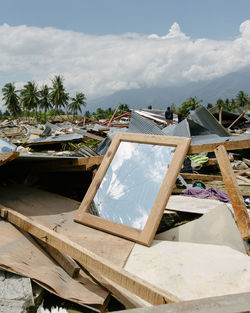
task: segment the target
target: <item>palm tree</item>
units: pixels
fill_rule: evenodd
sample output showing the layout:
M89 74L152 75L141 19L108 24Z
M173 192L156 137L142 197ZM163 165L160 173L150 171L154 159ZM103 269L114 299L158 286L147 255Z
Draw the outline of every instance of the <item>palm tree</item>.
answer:
M78 111L82 112L81 107L82 106L86 106L86 101L85 103L86 98L84 94L85 93L80 92L78 93L76 93L75 97L73 97L71 98L72 102L69 105L69 109L73 114L74 118L76 116Z
M178 108L177 113L182 113L183 118L184 118L188 117L189 113L197 108L201 105L202 100L197 100L197 98L195 97L191 97L182 103L182 105Z
M68 102L69 98L69 94L65 91L65 89L63 85L63 77L59 75L56 75L52 80L52 90L50 94L50 99L52 104L56 110L58 110L63 107L67 107Z
M240 90L236 97L236 100L239 106L242 107L246 106L249 102L248 95L246 94L241 90L241 92Z
M3 96L2 99L4 102L4 104L15 118L21 113L21 109L19 103L19 97L17 93L16 88L14 83L6 83L2 89Z
M23 108L27 110L29 115L31 110L35 109L37 116L37 112L39 101L39 93L36 85L35 82L28 81L24 86L20 93L20 97Z
M129 111L129 108L127 104L120 104L118 110L119 108L119 112L120 114L125 113Z
M45 121L47 118L47 110L51 107L50 94L50 88L45 84L46 85L42 86L39 92L39 106L44 110L45 116Z

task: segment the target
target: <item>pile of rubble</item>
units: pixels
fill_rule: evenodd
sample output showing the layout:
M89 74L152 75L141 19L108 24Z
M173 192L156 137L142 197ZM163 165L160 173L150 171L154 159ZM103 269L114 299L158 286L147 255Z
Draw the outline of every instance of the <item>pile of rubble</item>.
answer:
M1 215L0 224L0 312L43 312L42 306L49 308L49 299L52 294L53 304L71 309L75 312L99 312L138 308L135 312L209 312L244 312L250 310L250 268L249 255L250 219L250 138L249 119L246 114L230 117L226 114L227 122L223 127L223 115L207 111L203 106L190 114L190 118L168 126L161 110L134 110L111 120L87 125L69 122L35 125L28 122L6 121L0 123L0 209ZM145 219L145 206L140 206L144 223L142 229L132 226L134 221L133 204L143 200L150 193L146 191L147 175L152 167L156 170L150 181L151 186L159 182L160 189ZM112 194L115 203L132 224L123 225L124 216L118 215L119 222L109 220L102 216L107 199ZM145 145L153 147L145 158L153 164L144 163L143 155L136 155ZM159 146L167 146L165 156L169 164L160 155ZM120 150L124 142L132 143L132 150ZM124 187L125 183L132 174L139 179ZM95 196L103 189L104 196L101 200ZM110 203L109 214L117 214ZM129 196L129 201L122 200L126 192ZM116 188L114 193L111 189L111 184Z

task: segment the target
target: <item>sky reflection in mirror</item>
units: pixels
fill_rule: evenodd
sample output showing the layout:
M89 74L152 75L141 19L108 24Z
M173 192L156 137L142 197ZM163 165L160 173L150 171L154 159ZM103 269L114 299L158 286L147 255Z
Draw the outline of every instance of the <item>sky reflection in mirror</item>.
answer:
M143 230L158 193L175 151L175 147L158 145L136 143L122 141L119 146L115 155L94 198L93 202L95 214L105 219L141 230Z

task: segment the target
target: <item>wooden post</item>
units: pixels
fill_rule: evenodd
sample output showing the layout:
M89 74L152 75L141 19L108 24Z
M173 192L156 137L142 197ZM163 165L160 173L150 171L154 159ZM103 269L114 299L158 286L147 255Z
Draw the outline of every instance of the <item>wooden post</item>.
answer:
M110 280L141 298L154 305L158 305L171 302L179 302L181 300L170 293L155 286L128 272L122 268L95 254L61 234L59 234L53 230L13 210L0 205L1 217L7 217L7 220L21 229L29 233L39 239L47 243L51 246L68 255L78 262L90 272L97 273Z
M243 111L231 124L228 128L229 130L234 124L235 126L235 123L239 120L245 115L245 111Z
M241 234L242 238L246 239L250 237L250 219L247 211L246 206L235 176L234 172L230 163L226 149L223 145L219 145L214 151L221 171L226 188L234 211L239 230Z
M219 122L222 126L222 106L220 105L218 105L219 115Z

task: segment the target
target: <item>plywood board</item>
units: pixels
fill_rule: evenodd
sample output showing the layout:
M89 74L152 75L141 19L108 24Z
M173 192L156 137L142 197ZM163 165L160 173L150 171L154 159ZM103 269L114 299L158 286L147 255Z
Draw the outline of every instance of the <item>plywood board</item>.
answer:
M0 219L0 236L1 240L0 245L0 260L1 268L23 276L30 277L46 289L55 294L65 299L76 302L83 305L90 305L100 309L104 308L105 301L108 296L108 292L102 288L82 271L81 272L77 280L72 279L35 241L29 234L22 232L10 223Z
M73 222L73 218L80 203L79 202L62 196L34 188L27 187L22 185L14 185L16 186L0 187L0 194L1 204L14 209L23 214L30 217L34 220L53 229L57 230L57 232L66 236L76 243L81 245L100 256L101 256L119 266L123 266L134 244L129 241L91 228L77 223Z

